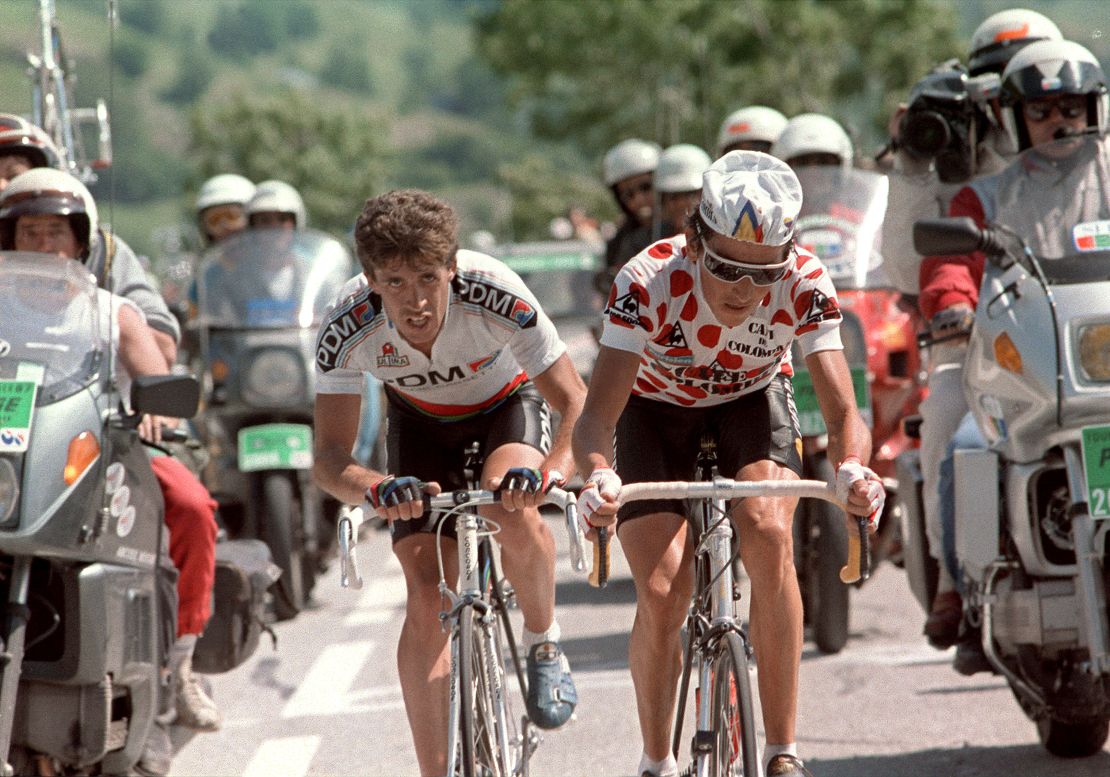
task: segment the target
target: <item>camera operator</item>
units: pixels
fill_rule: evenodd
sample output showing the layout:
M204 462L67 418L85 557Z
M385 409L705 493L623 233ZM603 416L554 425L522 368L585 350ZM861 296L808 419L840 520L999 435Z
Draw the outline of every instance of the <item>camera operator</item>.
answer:
M914 221L947 215L950 199L971 179L998 172L1015 149L1001 126L998 98L999 75L1016 52L1033 41L1063 39L1057 26L1043 15L1025 9L1011 9L991 15L974 31L967 69L954 60L939 65L912 88L908 104L899 106L889 125L895 167L890 176L889 206L883 226L884 266L906 301L915 305L919 289L931 280L921 271L921 258L912 247L912 229ZM939 561L940 572L937 592L923 630L932 645L944 649L955 643L962 614L962 602L955 583L955 570L944 563L939 485L940 465L951 439L968 409L961 382L967 347L965 337L932 345L929 354L928 397L921 403L921 459L924 511L930 554ZM960 305L929 311L928 326L935 337L967 331L974 313Z

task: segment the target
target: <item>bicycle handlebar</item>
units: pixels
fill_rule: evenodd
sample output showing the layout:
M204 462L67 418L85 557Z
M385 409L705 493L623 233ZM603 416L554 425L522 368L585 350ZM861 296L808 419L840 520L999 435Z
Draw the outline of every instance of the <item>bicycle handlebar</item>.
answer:
M358 528L365 519L367 512L374 513L365 502L363 506L354 507L344 506L337 525L340 567L340 585L345 588L362 589L363 581L357 566L356 548ZM579 573L585 571L585 554L582 534L579 528L576 495L557 487L552 487L545 495L543 504L557 505L563 512L568 533L572 568ZM424 500L425 509L447 510L465 505L486 505L501 502L501 495L499 491L461 489L446 492L433 496L425 495Z
M711 481L684 481L631 483L623 486L618 501L622 504L636 500L659 499L726 499L759 496L818 498L845 509L844 503L838 499L834 486L823 481L813 480L781 481L740 481L718 478ZM847 562L840 572L840 579L847 584L865 580L870 576L870 540L867 517L858 517L857 530L848 534L849 545Z

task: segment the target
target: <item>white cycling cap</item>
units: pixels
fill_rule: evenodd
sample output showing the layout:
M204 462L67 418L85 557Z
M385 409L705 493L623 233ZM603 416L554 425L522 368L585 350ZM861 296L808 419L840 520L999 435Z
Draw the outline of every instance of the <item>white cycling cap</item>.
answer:
M732 238L765 245L780 246L790 241L795 231L796 220L802 204L802 188L796 175L786 162L763 152L738 150L727 153L711 165L703 176L703 186L699 212L703 221L714 231Z

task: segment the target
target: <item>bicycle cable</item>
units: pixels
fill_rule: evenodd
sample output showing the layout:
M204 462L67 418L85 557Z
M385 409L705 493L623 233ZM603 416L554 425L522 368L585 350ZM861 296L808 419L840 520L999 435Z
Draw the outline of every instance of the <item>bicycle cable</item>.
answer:
M739 542L736 549L731 555L728 561L706 584L698 594L699 601L704 602L711 593L714 583L719 579L726 569L731 569L733 564L739 558ZM717 527L730 518L728 512L719 508L715 505L711 505L713 510L721 513L721 517L716 519L706 531L702 533L698 546L695 550L695 553L702 552L702 548L707 538Z
M435 541L437 564L439 574L441 595L446 594L447 590L441 543L443 526L447 523L447 519L458 514L461 510L478 505L478 500L470 500L453 506L445 512L441 512L436 524ZM479 539L483 537L492 537L501 532L502 528L499 523L476 513L481 526L476 535Z

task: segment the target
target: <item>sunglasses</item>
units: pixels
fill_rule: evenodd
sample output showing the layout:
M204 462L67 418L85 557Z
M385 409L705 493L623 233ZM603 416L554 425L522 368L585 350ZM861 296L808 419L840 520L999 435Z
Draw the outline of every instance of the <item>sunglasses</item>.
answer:
M793 255L792 250L783 261L773 264L753 264L738 262L725 258L711 249L704 237L700 237L703 251L702 263L708 273L718 280L732 284L747 278L756 286L769 286L782 279L793 265Z
M1085 96L1071 96L1053 100L1044 100L1026 103L1023 107L1024 116L1028 121L1039 122L1047 120L1055 109L1064 119L1074 119L1087 114L1087 101Z
M210 230L225 226L245 225L246 221L245 214L240 210L225 209L227 210L212 210L204 213L202 217L204 226Z

